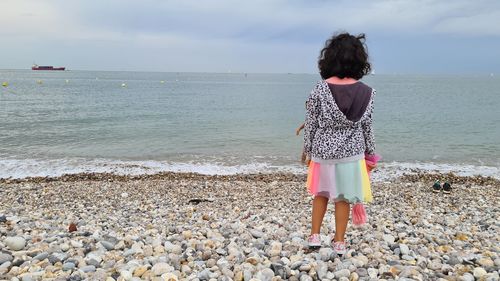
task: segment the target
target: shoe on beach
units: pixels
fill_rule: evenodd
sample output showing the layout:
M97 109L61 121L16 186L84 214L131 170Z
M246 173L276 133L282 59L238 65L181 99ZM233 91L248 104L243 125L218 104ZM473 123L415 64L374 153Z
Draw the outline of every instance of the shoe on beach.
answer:
M442 189L442 187L438 179L436 182L435 180L435 182L432 188L433 188L433 192L439 193Z
M334 242L332 239L333 245L333 250L337 255L342 256L346 254L347 250L346 243L342 241L343 242Z
M309 249L319 249L321 246L321 241L320 234L312 234L308 239L308 243Z
M450 183L446 182L443 185L443 192L446 194L450 194L452 189Z

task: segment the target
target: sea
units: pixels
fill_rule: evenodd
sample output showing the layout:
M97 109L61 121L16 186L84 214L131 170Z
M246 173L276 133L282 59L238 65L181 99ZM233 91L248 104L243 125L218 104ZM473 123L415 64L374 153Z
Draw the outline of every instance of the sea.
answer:
M263 173L278 172L305 173L306 169L300 162L303 138L295 135L295 130L305 119L305 101L320 76L315 74L204 73L149 72L0 70L0 118L0 178L21 178L37 176L51 176L87 172L104 172L120 174L149 174L167 171L213 174ZM362 81L377 90L374 115L374 128L377 151L383 158L377 174L382 180L413 171L454 172L460 175L479 175L500 178L500 77L489 75L464 76L442 75L400 75L378 74L365 77Z

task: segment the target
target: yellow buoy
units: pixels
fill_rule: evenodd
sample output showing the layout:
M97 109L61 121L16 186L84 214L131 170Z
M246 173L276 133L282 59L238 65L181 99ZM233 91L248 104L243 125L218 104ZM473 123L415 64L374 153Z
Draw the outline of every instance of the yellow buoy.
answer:
M41 80L37 80L38 85L39 84L42 84L44 82Z
M2 85L3 87L7 87L8 86L8 82L3 82Z
M161 79L160 83L163 84L166 82L162 80Z

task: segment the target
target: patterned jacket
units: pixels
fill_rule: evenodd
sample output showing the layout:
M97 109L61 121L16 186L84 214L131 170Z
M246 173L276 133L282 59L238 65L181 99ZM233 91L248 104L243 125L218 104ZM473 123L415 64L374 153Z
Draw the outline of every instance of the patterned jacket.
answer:
M328 160L350 159L354 160L364 158L364 153L371 154L375 154L375 147L372 126L373 101L376 91L372 89L370 100L367 107L360 120L354 122L348 119L338 107L326 81L323 80L318 82L312 91L306 103L306 118L304 130L304 151L311 159Z

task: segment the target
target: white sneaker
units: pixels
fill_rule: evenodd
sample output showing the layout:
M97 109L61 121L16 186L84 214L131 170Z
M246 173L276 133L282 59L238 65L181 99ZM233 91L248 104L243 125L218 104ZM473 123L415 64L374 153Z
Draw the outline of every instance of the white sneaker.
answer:
M321 247L321 239L320 234L312 234L308 239L308 243L309 249L316 249Z
M341 256L346 254L347 250L346 243L342 241L343 242L333 242L332 240L333 244L333 250L337 255Z

